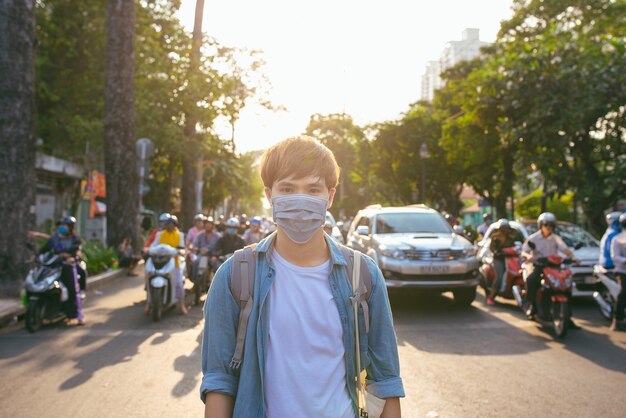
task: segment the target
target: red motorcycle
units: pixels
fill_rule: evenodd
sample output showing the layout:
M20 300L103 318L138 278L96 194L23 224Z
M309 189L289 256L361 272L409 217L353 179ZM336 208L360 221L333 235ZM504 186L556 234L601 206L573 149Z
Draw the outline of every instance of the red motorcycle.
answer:
M572 263L572 259L565 259L557 255L552 255L545 258L540 258L534 266L543 270L541 282L536 294L537 312L536 316L529 315L529 319L534 319L544 325L552 327L557 338L563 338L566 336L571 315L570 301L573 284L572 272L566 266ZM524 286L515 285L512 289L514 293L519 307L523 310L525 309L526 291Z
M498 289L496 295L507 299L515 299L515 295L513 291L513 285L524 287L524 283L521 272L521 260L520 256L521 248L518 244L517 246L503 248L501 252L505 259L505 266L504 279L501 284L500 289ZM485 292L486 297L488 297L496 277L495 269L493 265L493 256L489 255L484 258L483 263L479 269L481 274L479 280Z

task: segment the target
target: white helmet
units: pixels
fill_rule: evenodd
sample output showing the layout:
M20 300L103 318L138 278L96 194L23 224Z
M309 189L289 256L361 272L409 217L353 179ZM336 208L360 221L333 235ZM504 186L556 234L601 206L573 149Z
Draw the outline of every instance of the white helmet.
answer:
M159 222L164 222L169 220L170 218L171 220L171 214L169 213L162 213L159 217Z
M194 216L194 221L202 221L204 222L206 218L202 213L199 213Z
M537 223L539 228L543 225L550 224L556 227L557 220L555 215L554 214L549 212L545 212L545 213L540 214L537 220Z
M224 222L224 226L227 228L239 228L240 224L239 220L235 217L233 217Z
M615 211L606 215L606 219L607 225L609 225L610 226L619 221L620 215L622 215L622 213L617 211Z
M622 213L619 217L619 222L623 228L626 228L626 212L624 213Z
M505 218L502 218L498 221L497 228L510 228L510 224L509 220Z

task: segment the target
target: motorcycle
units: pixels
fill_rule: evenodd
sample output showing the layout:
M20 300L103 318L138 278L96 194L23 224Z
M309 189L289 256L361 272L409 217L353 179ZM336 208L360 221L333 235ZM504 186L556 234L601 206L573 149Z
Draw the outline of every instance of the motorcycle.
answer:
M61 276L63 261L60 257L51 252L38 255L35 259L35 264L30 270L25 280L24 287L27 302L25 318L25 324L28 331L33 333L40 329L42 325L57 322L66 318L66 314L64 310L64 304L68 299L68 290L65 285L61 282Z
M621 286L613 277L609 271L600 265L594 265L593 273L596 278L596 284L597 290L592 294L599 307L601 315L607 320L611 320L613 316L613 310L617 299L621 290Z
M505 258L505 267L504 278L496 295L508 299L516 299L513 289L514 286L524 287L524 283L521 272L521 261L520 257L521 251L521 243L517 242L515 246L503 248L501 251ZM494 255L488 255L483 258L483 263L479 269L480 273L479 279L481 286L484 289L486 297L490 294L491 288L496 278L495 271L493 264Z
M211 280L215 272L210 261L211 255L207 249L201 249L200 253L196 256L199 258L197 271L194 278L193 276L194 304L198 305L200 302L201 295L206 294L210 286Z
M178 257L180 269L185 272L185 258L179 255L179 250L167 244L159 244L147 250L149 257L145 267L145 271L147 279L147 290L151 317L155 322L160 320L164 311L177 305L175 277L175 273L176 265L175 258Z
M555 254L545 258L541 258L537 261L536 268L541 268L543 272L541 282L536 294L537 308L537 316L529 315L525 309L526 293L525 287L517 285L513 286L513 291L518 305L529 317L546 326L552 327L554 333L557 338L564 338L567 333L568 327L571 317L570 299L573 286L572 272L566 266L572 263L572 259L565 259ZM533 248L533 242L528 244Z

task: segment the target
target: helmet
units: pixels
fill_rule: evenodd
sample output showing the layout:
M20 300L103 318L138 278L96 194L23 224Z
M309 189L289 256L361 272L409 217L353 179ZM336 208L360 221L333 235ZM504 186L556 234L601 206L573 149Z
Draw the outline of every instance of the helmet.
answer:
M175 224L174 225L178 226L179 221L178 220L177 216L173 215L171 215L170 220L170 221Z
M606 219L607 225L609 225L610 226L619 221L620 215L622 215L622 213L617 211L615 211L606 215Z
M261 218L257 216L255 216L250 220L250 224L253 225L261 225Z
M483 216L483 221L491 220L492 218L492 217L491 213L484 213Z
M159 222L164 222L168 221L171 217L172 216L168 213L162 213L159 217Z
M194 216L194 222L197 221L204 221L206 217L201 213L199 213Z
M503 218L498 221L497 228L511 228L509 220L505 218Z
M545 213L540 214L537 220L537 223L539 228L543 225L549 225L556 226L557 219L556 218L554 214L549 212L545 212Z
M620 215L618 221L619 219L619 223L623 226L622 227L626 229L626 212Z
M216 222L214 220L212 216L207 216L204 218L204 222L207 223L212 223L212 224Z
M225 227L230 228L239 228L240 224L239 220L235 217L233 217L224 222Z
M57 222L57 225L64 224L68 226L73 227L76 223L76 218L72 216L63 216L65 217L61 217Z

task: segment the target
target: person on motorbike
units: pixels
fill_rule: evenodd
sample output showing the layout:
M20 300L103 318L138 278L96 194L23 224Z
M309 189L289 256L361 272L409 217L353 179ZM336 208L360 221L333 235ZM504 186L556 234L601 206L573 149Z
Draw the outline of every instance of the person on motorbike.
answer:
M150 248L160 244L167 244L184 252L184 234L177 227L178 221L175 216L171 216L165 220L163 228L160 232L158 232ZM183 273L178 256L175 260L176 265L174 277L175 293L178 300L179 310L180 314L185 315L189 314L185 303L185 297L183 281ZM149 314L149 305L147 305L144 313Z
M68 323L72 325L84 325L84 316L82 310L82 306L79 281L79 269L85 273L78 265L77 257L80 255L80 239L73 230L77 220L73 217L62 217L57 222L58 229L41 248L39 253L53 252L63 260L63 264L60 277L61 281L68 291L68 299L65 303L65 311L68 319Z
M614 237L622 231L622 227L619 220L621 212L612 212L606 215L607 229L601 239L600 248L599 264L607 270L611 270L615 267L610 254L611 242Z
M482 238L485 234L489 226L491 225L492 221L492 216L490 213L486 213L484 214L483 215L483 223L477 227L477 233L479 234L479 238L482 239Z
M237 234L240 223L236 217L233 217L224 222L225 231L223 236L217 241L215 250L217 256L226 256L232 254L237 250L243 248L245 244L244 240Z
M153 230L144 245L142 252L145 260L147 257L147 251L154 241L158 233L162 230L164 225L167 220L171 218L171 214L167 213L162 213L159 217L159 223L158 227Z
M204 231L204 223L206 218L204 214L199 213L194 216L194 226L187 231L186 238L186 245L189 250L191 250L194 241L198 234Z
M215 270L217 265L217 259L215 255L217 242L222 236L219 232L215 231L215 223L213 218L210 216L204 220L204 231L198 234L193 244L193 251L197 254L206 254L210 256L210 264ZM195 275L197 274L200 257L196 257L191 266L191 276L195 283Z
M493 266L495 273L495 278L490 289L490 293L487 299L487 305L494 305L494 299L501 286L505 271L505 257L503 251L504 248L513 247L516 241L521 241L521 235L516 229L512 228L507 218L502 218L496 224L490 236L490 241L489 248L493 255Z
M616 301L613 311L613 316L610 329L613 331L617 330L626 331L626 327L624 323L624 311L626 307L626 213L622 213L618 218L622 231L613 238L611 242L610 253L611 258L614 265L614 271L616 279L621 286L621 290Z
M536 313L536 294L539 287L543 270L538 264L539 259L562 252L574 262L578 263L580 262L558 234L553 233L557 223L556 216L548 211L539 215L537 221L538 227L538 231L530 235L524 243L522 248L523 268L526 274L527 314L530 317ZM574 322L570 320L568 326L573 329L580 329ZM529 246L529 242L533 243L535 247L534 249Z
M263 237L261 230L261 218L257 217L253 217L249 223L249 228L244 231L243 235L243 239L246 245L256 244L256 243L260 242Z

